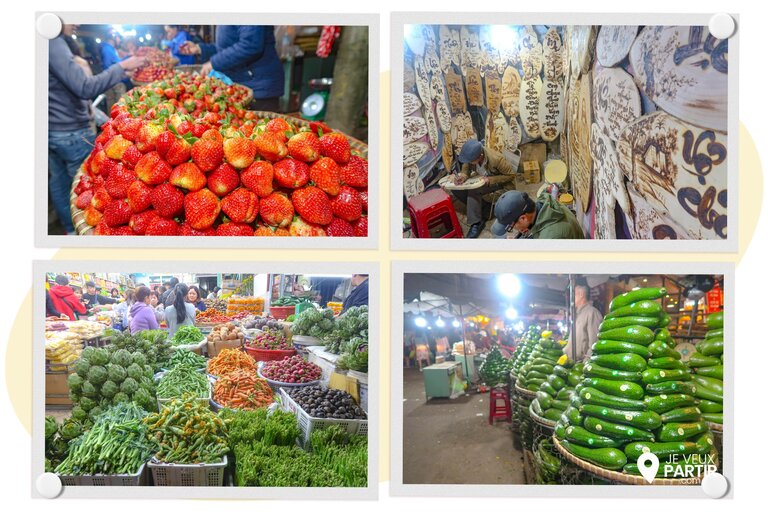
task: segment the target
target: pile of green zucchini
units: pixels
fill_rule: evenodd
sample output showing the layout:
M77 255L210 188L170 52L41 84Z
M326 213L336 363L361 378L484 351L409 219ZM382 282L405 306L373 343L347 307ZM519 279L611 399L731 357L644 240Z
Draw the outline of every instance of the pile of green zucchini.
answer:
M537 343L540 337L538 327L531 325L529 329L523 336L519 344L511 358L511 373L516 376L523 364L527 362L531 353L537 345Z
M539 390L541 385L546 382L550 374L552 374L554 367L564 355L563 350L564 342L559 342L552 339L552 331L542 331L540 338L530 353L527 360L520 368L517 373L517 384L520 388L535 392Z
M638 475L637 459L645 452L655 453L660 459L659 478L674 474L666 472L666 466L675 466L667 461L675 455L680 462L684 455L705 455L712 451L715 442L698 406L697 389L689 369L681 360L668 329L669 316L662 312L659 299L667 294L665 288L641 288L615 297L609 306L610 311L601 325L597 340L592 347L593 355L584 366L584 379L577 387L578 392L556 425L554 433L565 449L577 457L607 469Z
M536 396L531 405L533 412L540 417L553 421L558 421L562 413L571 405L571 401L575 395L575 388L583 378L583 363L574 364L569 360L554 366L544 383L540 383Z
M699 399L699 407L705 420L709 422L722 425L723 421L723 364L724 360L723 347L723 311L708 315L707 321L708 330L704 340L698 343L687 364L694 373L693 380L696 384L696 391L693 395Z

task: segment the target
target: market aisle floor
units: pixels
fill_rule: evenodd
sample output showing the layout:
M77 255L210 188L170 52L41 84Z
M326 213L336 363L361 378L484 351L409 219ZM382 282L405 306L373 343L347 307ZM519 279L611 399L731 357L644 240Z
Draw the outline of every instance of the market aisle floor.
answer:
M421 371L416 368L404 369L404 425L403 476L404 484L524 484L522 452L514 448L509 423L498 421L492 426L488 424L489 402L489 393L465 395L456 399L430 399L427 403Z

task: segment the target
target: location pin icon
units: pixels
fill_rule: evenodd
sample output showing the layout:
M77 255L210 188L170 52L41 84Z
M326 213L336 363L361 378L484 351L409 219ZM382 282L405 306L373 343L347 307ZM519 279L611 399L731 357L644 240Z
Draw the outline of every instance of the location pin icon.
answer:
M659 467L659 458L654 454L649 452L641 454L637 461L638 469L644 478L648 483L652 483L657 474Z

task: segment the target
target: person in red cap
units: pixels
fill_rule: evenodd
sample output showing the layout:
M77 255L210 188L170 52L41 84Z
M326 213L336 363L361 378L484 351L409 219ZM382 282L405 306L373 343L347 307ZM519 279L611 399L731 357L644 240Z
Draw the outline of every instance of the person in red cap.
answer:
M56 285L52 286L50 290L50 297L56 310L62 314L66 315L69 319L73 321L77 319L76 314L85 314L86 310L85 306L79 300L76 296L73 289L69 285L69 279L63 275L57 275L55 279Z

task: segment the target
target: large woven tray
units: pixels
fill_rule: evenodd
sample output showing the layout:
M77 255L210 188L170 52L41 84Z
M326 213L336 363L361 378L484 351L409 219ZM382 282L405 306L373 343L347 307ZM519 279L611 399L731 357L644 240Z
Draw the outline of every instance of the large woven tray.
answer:
M722 436L723 430L723 425L717 423L707 422L707 424L710 430L714 433L721 434Z
M603 479L618 483L630 485L680 486L683 485L688 486L692 485L688 479L655 478L651 485L641 476L631 475L621 472L606 469L579 458L572 454L562 446L556 436L552 436L554 444L560 453L569 461L584 470Z
M546 419L542 417L535 413L532 403L529 407L529 413L532 420L536 423L548 429L553 430L557 422Z
M70 211L72 218L73 225L78 235L92 235L94 227L87 224L85 221L84 211L76 207L75 203L77 196L74 192L75 187L79 181L83 171L81 166L74 178L72 184L70 196ZM295 117L272 112L262 111L255 111L257 117L271 119L282 118L300 127L309 127L309 121ZM367 159L368 155L368 145L359 140L344 134L350 144L351 149ZM249 97L252 99L252 90Z
M522 388L516 383L515 386L515 391L519 394L526 397L531 398L535 398L536 396L536 392L532 391Z

